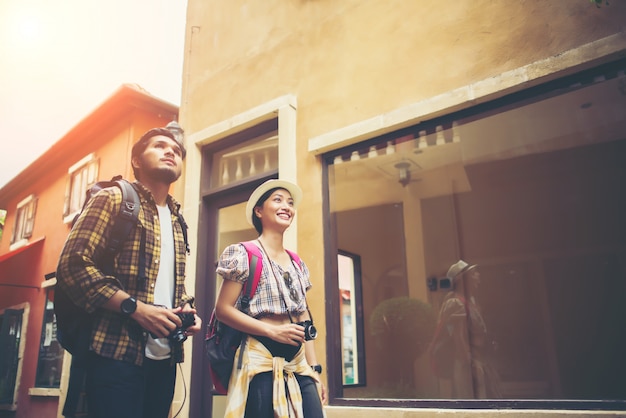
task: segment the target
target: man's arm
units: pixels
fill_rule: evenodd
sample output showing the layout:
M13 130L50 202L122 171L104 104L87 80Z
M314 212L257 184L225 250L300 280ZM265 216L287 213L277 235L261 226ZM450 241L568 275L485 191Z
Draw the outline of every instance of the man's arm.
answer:
M115 188L102 190L92 198L80 215L68 236L60 256L57 271L58 284L68 295L75 304L90 313L106 303L121 287L118 281L114 277L105 275L97 266L96 260L100 260L106 252L106 236L109 232L113 214L118 212L121 204L121 191Z

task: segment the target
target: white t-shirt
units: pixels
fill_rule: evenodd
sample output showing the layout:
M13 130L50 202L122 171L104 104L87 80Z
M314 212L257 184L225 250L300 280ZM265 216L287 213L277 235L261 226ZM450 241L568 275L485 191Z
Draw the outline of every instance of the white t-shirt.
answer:
M165 206L157 206L159 215L161 235L160 237L161 245L161 257L159 263L159 270L157 275L154 293L154 304L172 308L174 294L175 278L174 274L175 262L174 237L171 216L171 212L166 204ZM146 357L155 360L162 360L170 357L171 353L171 349L168 338L153 338L149 334L145 352Z

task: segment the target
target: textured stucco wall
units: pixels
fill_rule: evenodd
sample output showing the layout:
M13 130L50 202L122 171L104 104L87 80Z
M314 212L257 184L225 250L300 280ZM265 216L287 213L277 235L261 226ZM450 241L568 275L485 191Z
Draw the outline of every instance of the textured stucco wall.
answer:
M238 0L226 2L209 2L189 0L183 102L181 111L186 119L186 130L195 131L283 94L295 94L298 100L300 135L314 136L407 104L520 67L624 30L626 26L626 4L618 1L598 9L587 0L530 0L384 1L272 0L261 2Z

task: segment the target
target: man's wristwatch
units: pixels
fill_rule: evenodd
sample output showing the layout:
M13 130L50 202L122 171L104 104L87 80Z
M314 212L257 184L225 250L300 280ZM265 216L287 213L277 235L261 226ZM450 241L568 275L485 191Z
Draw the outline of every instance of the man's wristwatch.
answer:
M312 370L320 374L322 373L322 366L318 364L316 365L311 365Z
M128 316L132 314L136 311L137 305L137 300L132 297L126 298L128 299L123 300L120 306L120 309L122 313Z

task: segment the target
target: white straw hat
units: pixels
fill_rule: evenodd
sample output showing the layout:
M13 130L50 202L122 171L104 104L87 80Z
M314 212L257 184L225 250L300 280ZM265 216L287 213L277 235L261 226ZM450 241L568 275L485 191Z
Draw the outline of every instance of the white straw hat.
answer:
M296 209L302 198L302 190L295 184L284 180L270 179L263 183L255 189L248 200L245 213L247 222L253 226L252 217L254 208L263 194L272 189L278 188L287 190L290 193L293 200L293 208Z
M469 271L477 266L476 264L470 265L463 260L459 260L459 261L453 264L449 269L446 276L450 279L453 279L458 276L464 273Z

